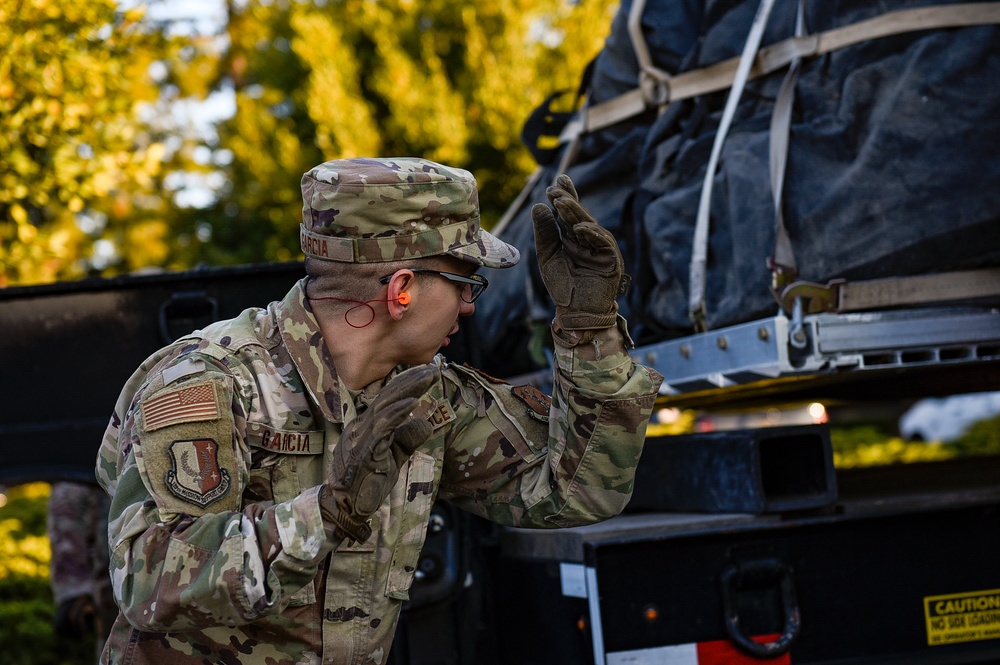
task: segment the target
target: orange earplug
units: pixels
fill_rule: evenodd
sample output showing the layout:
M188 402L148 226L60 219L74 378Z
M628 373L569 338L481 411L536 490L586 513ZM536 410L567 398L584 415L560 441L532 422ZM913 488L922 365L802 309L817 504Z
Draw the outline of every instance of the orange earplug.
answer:
M410 295L406 292L401 292L396 300L402 305L408 305L410 302Z

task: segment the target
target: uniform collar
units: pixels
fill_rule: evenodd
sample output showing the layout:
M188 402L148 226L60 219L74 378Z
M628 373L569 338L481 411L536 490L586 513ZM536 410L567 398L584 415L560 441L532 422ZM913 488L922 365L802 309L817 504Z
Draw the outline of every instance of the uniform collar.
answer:
M275 321L284 344L310 396L327 420L333 422L342 422L344 415L342 391L333 362L310 304L306 297L305 285L306 279L299 280L277 305L275 312Z
M372 383L359 391L351 391L339 381L334 364L323 338L321 330L306 296L306 278L296 283L275 308L275 321L283 342L311 400L317 405L325 419L331 422L347 422L354 418L358 408L366 408L378 393L386 381L400 372L403 368L398 366L384 379Z

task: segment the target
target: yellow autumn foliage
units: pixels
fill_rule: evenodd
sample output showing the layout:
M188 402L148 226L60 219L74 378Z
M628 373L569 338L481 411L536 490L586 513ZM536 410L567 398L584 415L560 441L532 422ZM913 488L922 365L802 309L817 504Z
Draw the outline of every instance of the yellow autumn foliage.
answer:
M116 274L152 265L178 270L199 262L212 264L296 259L300 174L320 161L347 156L418 155L472 170L480 180L484 222L488 227L515 198L535 163L520 142L520 130L531 111L555 90L575 89L586 64L602 48L617 3L607 0L515 0L504 3L457 3L441 0L328 0L319 3L258 0L226 4L228 21L214 35L177 31L148 19L141 5L121 12L114 0L82 0L78 2L0 0L0 239L0 286L77 278L91 273ZM218 92L235 100L234 115L186 135L173 113L179 100L206 98ZM211 176L216 184L204 209L182 207L177 198L201 176Z
M141 11L119 14L114 0L90 0L78 3L38 0L27 2L0 0L0 110L0 221L0 284L45 282L81 276L85 270L83 259L95 239L77 224L79 214L108 208L108 196L116 190L136 188L160 168L161 162L148 152L134 109L138 101L155 95L157 90L139 75L155 55L155 40L140 27ZM107 155L129 154L127 161L107 159Z
M9 511L2 510L8 499L5 494L0 494L3 499L0 503L0 580L14 576L48 579L51 550L48 539L44 534L24 533L24 526L18 517L6 515ZM7 491L17 498L32 501L47 501L51 487L46 483L38 482L20 485Z

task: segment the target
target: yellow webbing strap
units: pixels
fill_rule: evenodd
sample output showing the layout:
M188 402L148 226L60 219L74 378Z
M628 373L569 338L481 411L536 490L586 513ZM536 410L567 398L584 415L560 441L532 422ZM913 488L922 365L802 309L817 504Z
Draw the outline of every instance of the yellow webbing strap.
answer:
M903 306L992 298L1000 297L1000 267L877 279L853 282L842 280L833 280L825 284L801 281L791 283L777 296L782 309L792 313L796 299L802 301L804 314L827 312L854 312Z

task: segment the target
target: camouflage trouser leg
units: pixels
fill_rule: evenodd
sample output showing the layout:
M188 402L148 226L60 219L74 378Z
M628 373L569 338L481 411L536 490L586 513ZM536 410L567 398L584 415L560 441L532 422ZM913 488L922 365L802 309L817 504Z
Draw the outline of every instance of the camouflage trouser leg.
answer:
M75 597L86 595L93 599L97 610L92 620L99 654L117 614L108 570L109 562L107 527L109 499L99 486L80 483L58 482L53 484L49 501L47 530L51 547L51 584L56 605Z

